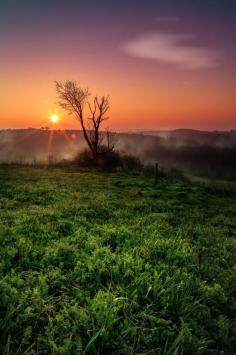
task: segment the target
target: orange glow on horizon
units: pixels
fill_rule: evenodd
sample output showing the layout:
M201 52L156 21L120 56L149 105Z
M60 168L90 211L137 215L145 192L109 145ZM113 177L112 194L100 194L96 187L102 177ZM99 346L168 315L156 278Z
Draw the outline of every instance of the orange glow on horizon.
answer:
M42 71L38 71L33 78L19 76L9 85L8 77L3 78L2 85L0 92L2 100L0 112L0 129L15 128L26 128L30 127L39 128L48 124L57 127L59 122L63 129L80 129L80 125L73 115L69 115L58 107L50 115L50 107L54 107L57 97L53 82L54 78L74 78L83 85L87 83L93 94L99 96L109 94L111 107L109 113L109 128L113 130L154 129L160 129L193 128L207 130L215 129L224 130L236 128L235 123L236 109L233 96L234 91L232 79L224 74L214 73L208 75L185 73L167 73L163 71L156 73L151 70L138 74L136 68L125 69L121 77L115 71L111 73L97 72L92 74L91 68L84 68L83 75L78 79L77 71L73 70L69 72L64 68L54 66L54 72L51 78ZM18 93L16 100L12 106L12 90Z

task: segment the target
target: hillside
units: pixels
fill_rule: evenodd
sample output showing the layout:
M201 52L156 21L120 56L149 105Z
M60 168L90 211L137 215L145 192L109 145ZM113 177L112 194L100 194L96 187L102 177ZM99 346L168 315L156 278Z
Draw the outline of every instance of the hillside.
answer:
M210 185L201 186L169 177L160 178L155 187L152 179L132 174L111 174L87 172L71 172L54 169L49 170L32 168L2 167L0 171L0 246L1 250L0 275L0 353L9 354L186 354L233 354L236 344L235 303L236 289L235 254L236 196L234 191L214 188Z
M191 129L175 129L177 130L149 131L145 131L141 133L148 135L160 137L169 140L173 142L181 142L185 145L195 145L199 146L203 145L223 147L236 147L236 130L226 131L203 131Z

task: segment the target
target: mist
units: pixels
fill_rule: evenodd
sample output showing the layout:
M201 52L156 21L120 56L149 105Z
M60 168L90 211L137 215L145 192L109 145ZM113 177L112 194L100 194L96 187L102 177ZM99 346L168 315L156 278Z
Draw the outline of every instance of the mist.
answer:
M206 132L183 129L172 131L155 131L124 133L116 133L116 149L122 154L136 156L146 165L158 162L162 170L174 169L178 169L185 173L190 174L222 179L236 180L236 131L222 132ZM0 163L36 164L46 164L49 160L56 163L64 160L68 161L74 159L78 153L82 151L86 146L82 132L77 130L68 130L64 131L58 130L53 131L46 129L26 129L24 130L4 130L0 131Z

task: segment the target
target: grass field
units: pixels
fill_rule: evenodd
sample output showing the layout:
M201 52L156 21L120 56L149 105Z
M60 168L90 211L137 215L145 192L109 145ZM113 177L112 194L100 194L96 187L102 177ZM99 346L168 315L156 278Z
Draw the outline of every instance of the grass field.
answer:
M234 354L236 346L236 323L235 319L236 303L236 243L236 197L235 192L213 189L173 178L161 177L155 187L151 178L119 173L114 174L85 172L70 172L54 169L50 170L33 168L1 167L0 180L0 354L169 354Z

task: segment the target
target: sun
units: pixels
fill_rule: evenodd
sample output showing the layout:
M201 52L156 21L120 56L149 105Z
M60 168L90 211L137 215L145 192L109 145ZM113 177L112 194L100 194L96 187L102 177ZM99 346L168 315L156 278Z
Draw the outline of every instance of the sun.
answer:
M59 119L58 115L54 114L53 113L50 117L51 122L53 123L57 123L59 120Z

